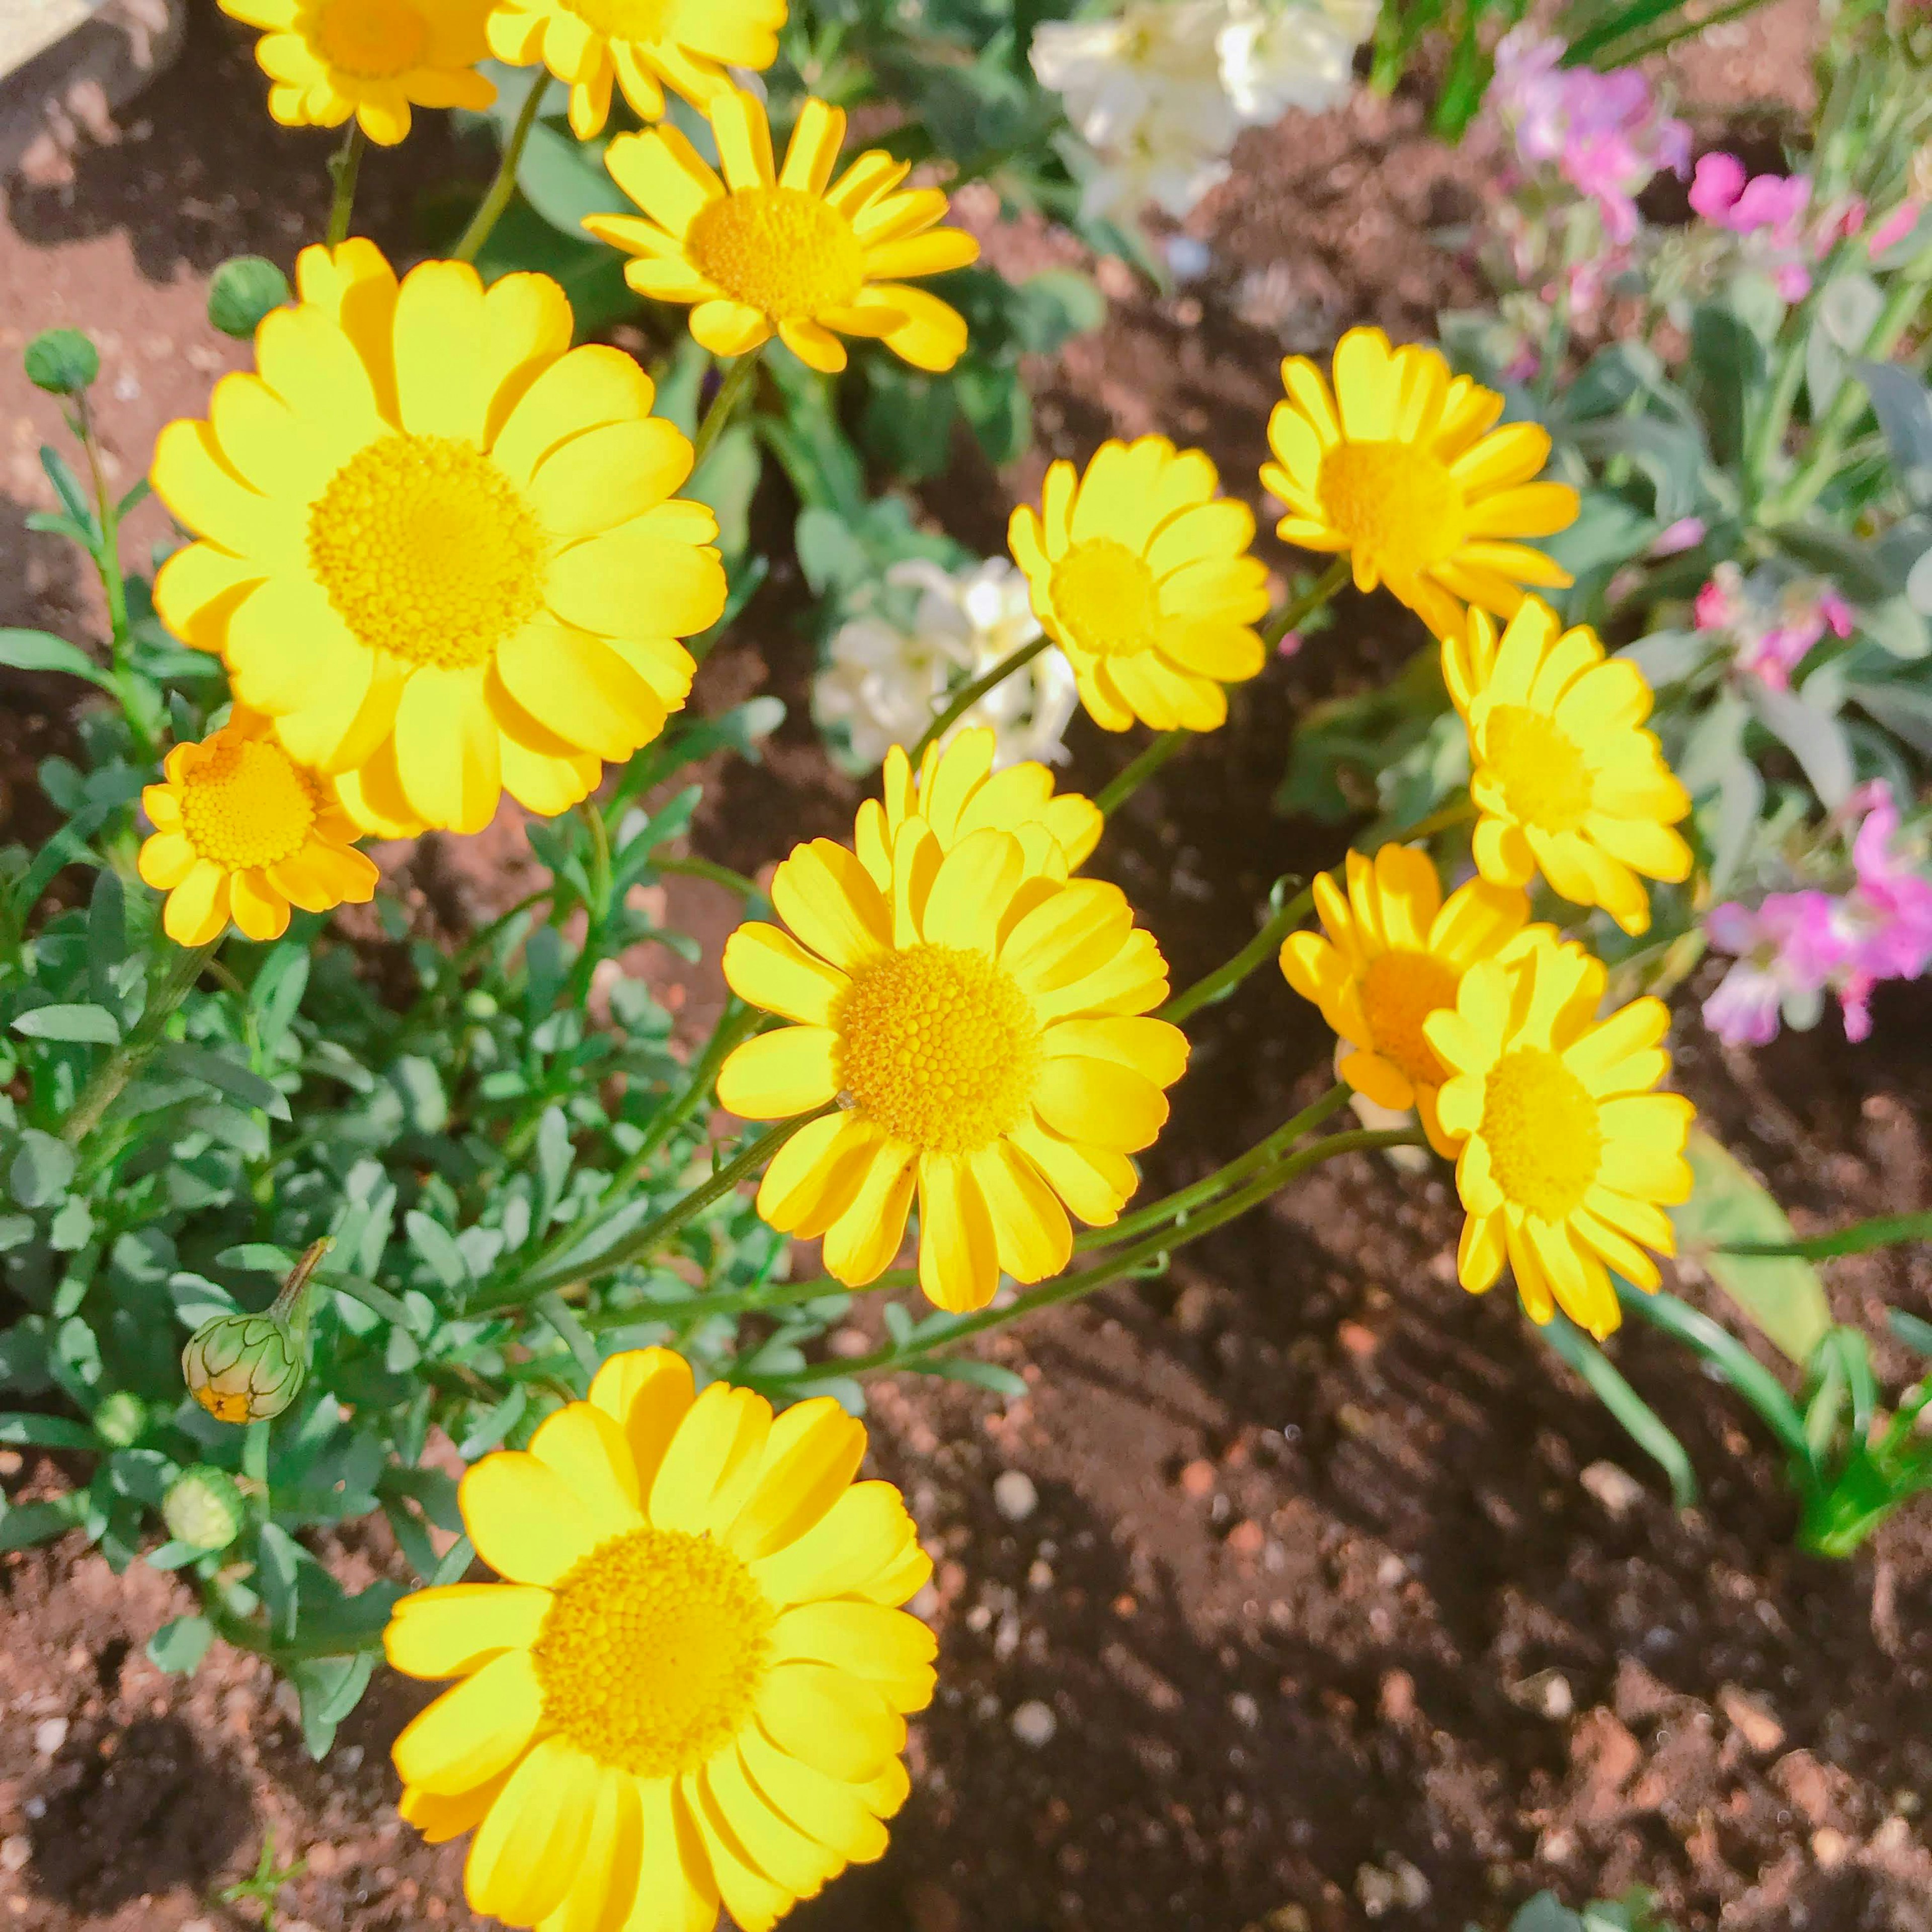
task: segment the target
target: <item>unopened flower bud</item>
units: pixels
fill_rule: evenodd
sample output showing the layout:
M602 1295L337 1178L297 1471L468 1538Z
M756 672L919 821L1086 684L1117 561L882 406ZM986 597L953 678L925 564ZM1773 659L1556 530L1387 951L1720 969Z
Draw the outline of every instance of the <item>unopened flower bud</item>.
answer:
M92 1420L95 1432L102 1442L116 1449L132 1447L146 1432L149 1421L148 1406L141 1396L130 1390L120 1390L110 1394L94 1409Z
M162 1502L163 1520L172 1538L200 1550L213 1551L226 1548L239 1534L243 1520L243 1501L236 1483L226 1472L210 1465L201 1464L189 1467L169 1486Z
M194 1331L182 1354L183 1378L196 1400L220 1421L236 1424L270 1419L286 1410L299 1391L306 1375L306 1306L310 1277L331 1244L326 1237L310 1246L291 1273L272 1306L262 1314L214 1317Z

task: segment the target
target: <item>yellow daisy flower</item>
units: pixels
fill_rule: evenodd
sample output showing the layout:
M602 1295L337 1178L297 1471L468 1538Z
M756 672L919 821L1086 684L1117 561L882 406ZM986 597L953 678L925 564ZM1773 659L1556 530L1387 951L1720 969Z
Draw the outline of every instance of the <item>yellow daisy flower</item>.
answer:
M1137 718L1156 729L1213 730L1226 718L1225 685L1254 677L1265 662L1266 650L1253 626L1269 608L1266 566L1246 553L1255 535L1252 514L1238 500L1216 496L1217 471L1203 452L1179 449L1162 436L1103 443L1082 476L1065 460L1048 468L1040 509L1018 506L1009 521L1009 548L1028 578L1036 616L1070 659L1085 709L1104 729L1124 730Z
M385 1637L389 1662L411 1676L460 1679L404 1730L393 1747L404 1816L436 1844L474 1828L464 1886L476 1912L547 1932L707 1932L722 1905L743 1932L763 1932L851 1862L876 1860L907 1791L904 1715L931 1701L936 1644L927 1628L899 1610L932 1572L897 1490L886 1482L854 1483L866 1444L865 1429L824 1397L774 1414L761 1396L719 1382L694 1399L692 1370L678 1355L656 1348L615 1355L599 1368L589 1395L549 1416L524 1451L488 1454L462 1480L460 1507L477 1552L506 1581L425 1589L398 1602Z
M1628 934L1642 934L1650 925L1649 896L1638 874L1673 883L1689 877L1691 849L1672 826L1689 813L1689 796L1665 764L1656 734L1643 727L1654 694L1637 667L1623 658L1607 661L1596 634L1585 626L1564 630L1547 604L1531 597L1501 634L1486 613L1472 611L1466 635L1442 644L1442 670L1454 702L1468 726L1472 770L1470 795L1479 809L1473 853L1483 876L1502 884L1526 885L1538 868L1557 893L1579 904L1602 906Z
M286 931L292 905L317 912L372 898L379 874L372 860L352 847L358 830L325 779L296 762L274 737L267 719L237 706L229 723L200 742L175 746L164 763L164 782L144 788L142 806L156 830L139 849L137 868L146 884L167 894L163 928L180 946L199 946L214 939L231 920L248 939L268 941Z
M1478 961L1495 956L1523 929L1528 900L1521 892L1477 879L1444 899L1435 863L1423 850L1389 842L1370 858L1352 850L1346 856L1346 897L1330 874L1318 876L1312 890L1326 937L1308 931L1291 934L1280 951L1280 968L1292 988L1319 1007L1324 1019L1352 1049L1338 1061L1341 1078L1376 1106L1400 1112L1414 1108L1436 1152L1453 1157L1458 1140L1444 1132L1437 1114L1437 1093L1448 1073L1428 1042L1423 1025L1431 1012L1454 1006L1462 975Z
M781 1232L824 1239L825 1267L853 1286L874 1280L898 1252L915 1190L920 1199L920 1282L930 1300L952 1310L985 1306L1004 1272L1030 1283L1061 1270L1072 1252L1067 1208L1090 1226L1111 1224L1138 1183L1130 1154L1150 1144L1168 1116L1165 1090L1185 1070L1188 1042L1177 1028L1146 1016L1167 994L1166 964L1115 886L1066 875L1061 852L1030 871L1027 842L994 824L961 834L949 848L923 817L903 818L887 845L875 835L884 808L874 806L855 853L825 839L796 848L774 874L770 895L793 936L768 923L748 922L731 935L722 962L728 983L746 1000L798 1023L752 1039L726 1060L717 1084L720 1104L747 1119L777 1119L841 1101L796 1133L770 1162L758 1194L759 1213ZM952 765L943 760L932 794L943 816Z
M373 243L305 249L297 263L300 303L272 312L256 333L258 374L231 374L215 387L208 422L176 421L158 440L152 480L166 506L201 538L167 561L154 588L162 618L188 644L223 656L240 699L268 716L296 759L345 780L344 802L371 832L412 824L474 832L490 822L504 788L536 813L555 814L589 794L604 761L628 758L685 703L694 664L678 639L704 630L722 614L726 588L710 510L673 496L692 466L690 441L651 410L653 386L631 358L608 346L572 348L572 312L562 289L544 275L509 274L488 290L466 264L428 262L400 283Z
M840 335L877 338L910 364L933 372L951 369L967 345L966 323L950 305L902 280L961 268L978 259L979 243L964 231L939 226L949 206L939 189L900 190L910 166L877 150L866 152L832 180L847 124L844 111L809 98L802 104L781 168L776 166L766 107L754 94L728 87L706 105L724 170L722 180L680 130L669 125L614 140L604 155L610 174L644 216L590 215L583 224L590 232L635 257L625 271L631 287L650 298L693 305L689 327L699 343L718 356L735 356L758 348L774 334L812 368L836 374L847 365Z
M1535 480L1547 461L1551 438L1540 425L1521 422L1495 429L1504 399L1465 376L1453 376L1438 351L1413 345L1394 349L1380 328L1354 328L1342 337L1334 356L1334 388L1307 358L1291 356L1282 365L1286 398L1272 412L1268 434L1276 461L1262 468L1262 483L1288 508L1276 530L1283 540L1314 551L1350 555L1356 587L1366 592L1382 582L1442 638L1460 629L1467 604L1508 617L1522 601L1522 585L1567 588L1570 575L1522 539L1556 534L1576 520L1580 498L1569 485Z
M990 827L1010 832L1021 842L1028 874L1048 873L1064 879L1091 856L1106 820L1092 801L1080 794L1055 794L1053 772L1043 764L1025 760L994 772L997 735L988 728L972 727L960 732L944 746L928 746L915 776L904 748L895 745L888 752L883 768L883 802L868 800L859 808L854 848L883 890L890 886L890 850L901 826L915 815L924 818L944 852L974 832Z
M1683 1096L1652 1091L1670 1067L1660 1044L1669 1026L1668 1010L1658 999L1643 997L1597 1021L1606 971L1582 946L1533 928L1496 958L1478 962L1463 974L1454 1010L1436 1012L1423 1023L1428 1043L1450 1072L1436 1102L1443 1130L1462 1142L1456 1174L1467 1217L1457 1256L1460 1280L1472 1292L1486 1290L1508 1262L1526 1312L1538 1323L1548 1321L1555 1305L1600 1339L1618 1325L1619 1310L1606 1266L1647 1291L1659 1286L1658 1270L1646 1249L1674 1254L1674 1232L1664 1208L1688 1198L1693 1177L1682 1156L1694 1108Z
M579 140L587 140L604 129L614 82L640 118L653 122L664 115L666 86L700 109L728 85L727 66L763 70L774 62L787 12L785 0L499 0L487 26L490 50L512 66L541 64L569 87L569 124Z
M272 118L284 126L338 127L354 115L369 139L385 146L400 142L410 131L412 107L486 109L496 100L495 86L475 69L488 51L484 26L493 0L219 0L223 12L264 32L255 50L258 64L272 81L268 103Z

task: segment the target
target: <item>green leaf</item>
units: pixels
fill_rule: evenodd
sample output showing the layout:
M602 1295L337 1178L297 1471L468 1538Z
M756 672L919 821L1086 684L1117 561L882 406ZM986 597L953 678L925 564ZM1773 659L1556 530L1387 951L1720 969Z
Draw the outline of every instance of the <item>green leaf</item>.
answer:
M286 1096L277 1088L238 1062L211 1049L171 1042L161 1047L154 1056L155 1063L182 1077L200 1081L230 1096L247 1107L262 1109L274 1118L288 1122L292 1118Z
M14 1199L21 1207L32 1210L48 1204L64 1193L75 1172L76 1160L74 1151L62 1142L36 1129L23 1131L20 1145L9 1168L8 1185Z
M0 1510L0 1553L22 1549L50 1540L81 1524L86 1518L89 1504L88 1492L83 1489L53 1499L13 1505Z
M259 255L233 257L221 264L210 280L207 304L208 319L218 330L236 339L250 340L266 316L291 302L291 292L286 276L275 263Z
M277 1523L264 1523L259 1533L257 1574L274 1634L285 1639L295 1634L298 1612L299 1568L305 1554L290 1535Z
M196 1615L176 1618L162 1626L149 1641L145 1654L158 1668L170 1674L188 1675L195 1672L215 1636L212 1624L206 1618Z
M100 366L98 351L87 335L72 328L56 328L39 333L28 344L23 358L25 372L33 385L50 393L71 396L85 389L98 377Z
M64 1450L99 1450L101 1446L89 1426L68 1418L25 1413L0 1414L0 1444Z
M1789 1220L1773 1197L1723 1146L1707 1135L1693 1130L1685 1152L1695 1180L1691 1196L1672 1215L1682 1254L1699 1264L1774 1346L1796 1363L1805 1364L1832 1324L1822 1280L1809 1262L1797 1257L1754 1256L1730 1251L1750 1244L1789 1244L1795 1238Z
M55 635L36 629L0 628L0 665L25 670L52 670L79 677L112 693L116 689L112 677L76 646Z
M302 1660L291 1666L289 1673L300 1698L304 1740L311 1756L319 1760L329 1751L338 1725L355 1708L370 1680L376 1658L374 1650L364 1650L355 1654Z
M410 1244L446 1288L455 1293L466 1292L475 1285L469 1267L454 1238L440 1224L419 1210L411 1210L404 1219Z
M30 1038L60 1042L116 1046L121 1039L120 1028L113 1016L101 1006L87 1004L56 1004L35 1008L15 1018L12 1030Z

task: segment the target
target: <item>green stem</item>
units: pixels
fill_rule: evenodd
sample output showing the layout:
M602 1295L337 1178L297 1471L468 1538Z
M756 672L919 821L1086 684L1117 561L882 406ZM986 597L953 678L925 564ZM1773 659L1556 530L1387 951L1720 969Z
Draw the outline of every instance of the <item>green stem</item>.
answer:
M1074 1300L1108 1285L1140 1264L1202 1237L1243 1214L1313 1166L1342 1154L1424 1142L1420 1130L1361 1130L1330 1136L1299 1152L1178 1230L1163 1230L1077 1274L1059 1278L1022 1294L1004 1308L989 1307L957 1319L942 1338L878 1350L867 1356L821 1364L787 1380L800 1384L877 1372L919 1360L969 1336L1006 1325L1039 1310Z
M613 886L611 853L609 832L602 810L595 798L583 800L577 808L590 835L591 862L590 873L590 898L587 907L590 934L598 932L610 916ZM589 937L586 934L586 952L590 951Z
M1828 484L1834 472L1844 439L1869 404L1864 386L1848 374L1826 412L1806 461L1784 491L1764 508L1762 521L1786 521L1808 507ZM1900 274L1872 326L1862 350L1861 360L1885 361L1912 320L1932 286L1932 250L1928 250Z
M659 873L685 875L708 880L749 899L760 899L765 896L754 880L715 862L694 854L682 857L654 861L655 868Z
M682 1227L763 1167L794 1135L808 1124L838 1110L836 1100L777 1124L751 1142L732 1160L669 1209L634 1234L596 1256L590 1265L598 1275L648 1258ZM478 1298L470 1304L468 1313L527 1299L580 1279L580 1270L568 1267L533 1272L494 1298Z
M1130 764L1101 790L1094 801L1103 816L1110 816L1143 784L1180 751L1196 733L1178 728L1166 731L1154 740Z
M1663 1468L1670 1483L1674 1507L1681 1510L1694 1506L1699 1492L1694 1471L1683 1444L1588 1336L1558 1311L1535 1332L1586 1383L1633 1440Z
M1395 831L1385 842L1408 844L1425 840L1439 832L1472 820L1478 816L1478 808L1473 800L1466 794L1458 800L1454 800L1414 823Z
M1626 46L1614 36L1593 44L1585 41L1588 62L1601 72L1634 65L1685 38L1702 33L1705 29L1741 17L1766 3L1766 0L1730 0L1730 4L1693 20L1681 11L1675 23ZM1563 64L1580 64L1574 46Z
M1902 1242L1932 1240L1932 1211L1869 1218L1832 1232L1778 1243L1749 1242L1721 1244L1715 1251L1732 1255L1769 1257L1798 1257L1810 1260L1828 1259Z
M220 944L225 933L200 947L174 949L169 968L158 985L151 984L146 1008L131 1034L107 1058L87 1084L62 1124L59 1137L70 1146L77 1146L93 1130L162 1039L168 1020L200 976L202 968Z
M1283 940L1304 920L1314 904L1311 886L1296 894L1276 911L1247 945L1220 967L1173 998L1155 1016L1175 1024L1181 1024L1203 1006L1227 996L1248 976L1277 952Z
M100 532L100 546L94 560L104 592L110 619L112 668L119 702L142 763L152 762L158 748L134 698L134 674L129 656L131 634L124 578L118 554L119 512L116 498L110 485L87 396L83 392L75 398L75 421L92 483Z
M908 754L916 772L926 750L945 734L976 701L1010 675L1024 668L1052 644L1052 640L1045 634L1018 648L982 674L961 688L934 718Z
M548 76L540 73L532 83L503 148L495 176L466 228L452 252L452 260L473 263L512 198L521 158L550 85Z
M348 239L362 159L367 142L358 120L352 119L342 147L330 159L327 167L334 188L326 236L327 245L332 250Z
M1281 610L1271 615L1259 628L1264 642L1272 647L1336 595L1349 581L1352 567L1346 554L1336 558L1310 591L1284 606Z
M693 440L693 474L701 468L711 450L756 378L760 351L754 350L734 358L698 426Z

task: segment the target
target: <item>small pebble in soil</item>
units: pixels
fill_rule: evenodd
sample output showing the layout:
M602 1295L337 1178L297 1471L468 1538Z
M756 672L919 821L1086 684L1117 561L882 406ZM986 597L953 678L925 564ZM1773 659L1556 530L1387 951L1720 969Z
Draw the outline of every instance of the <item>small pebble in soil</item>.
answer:
M1035 1483L1023 1472L1011 1469L1001 1473L992 1484L993 1500L1000 1515L1007 1521L1017 1523L1025 1521L1036 1511L1040 1498Z
M16 1872L22 1869L30 1859L32 1847L30 1840L23 1834L15 1834L0 1840L0 1869L9 1872Z
M1615 1520L1621 1521L1642 1502L1646 1492L1641 1483L1618 1466L1607 1460L1600 1460L1584 1468L1579 1479L1583 1486Z
M1737 1686L1727 1684L1720 1691L1718 1702L1725 1718L1754 1752L1767 1756L1779 1750L1785 1741L1785 1730L1768 1706Z
M43 1720L35 1726L33 1735L34 1748L40 1755L50 1756L57 1753L65 1742L69 1729L68 1720L64 1718L53 1718Z
M1229 1709L1238 1721L1252 1730L1258 1726L1260 1717L1260 1707L1256 1700L1246 1691L1234 1694L1229 1700Z
M1013 1711L1010 1725L1015 1736L1023 1744L1034 1750L1042 1748L1052 1740L1058 1730L1058 1720L1053 1710L1046 1703L1036 1700L1024 1702Z

